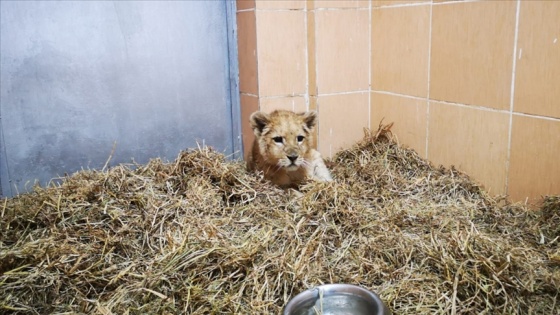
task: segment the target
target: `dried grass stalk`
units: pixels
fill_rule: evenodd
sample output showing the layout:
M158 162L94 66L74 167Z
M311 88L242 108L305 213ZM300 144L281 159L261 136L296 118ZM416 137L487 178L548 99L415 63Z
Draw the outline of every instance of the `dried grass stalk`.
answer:
M457 170L434 167L411 150L400 147L392 139L389 126L382 126L375 132L367 131L363 140L350 149L339 152L331 162L335 183L307 183L298 194L280 190L246 171L241 163L229 161L208 147L182 152L172 164L155 159L145 165L121 166L101 171L83 171L66 178L60 186L43 188L3 201L0 213L0 312L19 314L75 313L92 314L279 314L288 300L303 290L324 283L354 283L377 292L396 314L560 314L557 301L560 288L560 196L545 197L541 211L534 211L488 196L481 187Z

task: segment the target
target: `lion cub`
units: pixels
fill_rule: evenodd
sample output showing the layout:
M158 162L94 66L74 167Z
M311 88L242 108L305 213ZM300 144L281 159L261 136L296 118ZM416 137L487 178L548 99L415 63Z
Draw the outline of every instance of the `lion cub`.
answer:
M312 148L314 134L313 130L316 124L317 116L316 112L295 113L291 111L277 110L269 114L257 111L250 116L250 123L256 137L252 147L252 151L247 162L247 168L251 171L259 170L263 172L266 179L283 188L295 188L307 179L312 179L320 181L331 181L332 177L319 152Z

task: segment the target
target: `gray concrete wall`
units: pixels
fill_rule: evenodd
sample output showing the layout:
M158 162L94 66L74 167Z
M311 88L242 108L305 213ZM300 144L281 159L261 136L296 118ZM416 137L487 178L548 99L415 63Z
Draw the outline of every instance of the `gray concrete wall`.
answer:
M229 154L237 148L235 141L239 136L231 117L237 117L238 106L232 107L231 90L231 79L238 75L230 73L228 46L228 29L232 28L224 1L0 1L0 73L1 77L0 96L0 172L3 196L25 191L37 180L44 185L52 178L86 168L101 168L109 158L114 142L117 146L110 164L134 161L142 164L155 156L172 161L181 150L203 142Z

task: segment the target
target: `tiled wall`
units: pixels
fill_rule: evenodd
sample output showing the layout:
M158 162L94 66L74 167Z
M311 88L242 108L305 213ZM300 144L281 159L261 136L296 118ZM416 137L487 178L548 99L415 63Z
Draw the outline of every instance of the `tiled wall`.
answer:
M362 127L377 128L381 120L395 123L393 129L400 143L412 148L435 164L454 165L484 185L491 194L508 194L512 200L535 202L543 195L560 193L560 1L430 1L381 1L373 0L351 1L260 1L238 0L238 22L241 98L244 145L248 149L253 137L246 120L253 111L286 108L298 111L315 110L319 111L318 148L328 158L362 138Z

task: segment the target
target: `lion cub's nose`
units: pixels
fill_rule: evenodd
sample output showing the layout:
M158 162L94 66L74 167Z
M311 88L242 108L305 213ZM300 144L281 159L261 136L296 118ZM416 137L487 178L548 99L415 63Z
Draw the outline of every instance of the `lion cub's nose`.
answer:
M295 162L298 157L297 155L289 155L287 156L288 158L292 163Z

